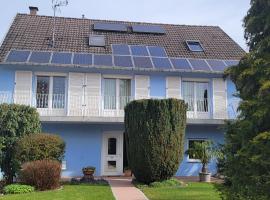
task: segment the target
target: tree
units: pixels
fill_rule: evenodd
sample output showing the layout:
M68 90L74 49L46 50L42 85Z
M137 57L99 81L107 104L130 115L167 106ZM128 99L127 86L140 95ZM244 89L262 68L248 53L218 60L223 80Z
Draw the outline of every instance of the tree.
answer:
M0 129L1 153L1 157L0 161L1 169L7 182L12 183L18 168L17 162L15 158L15 145L18 139L19 138L27 134L32 134L41 132L41 125L39 119L39 115L35 109L28 106L12 104L0 104Z
M270 156L266 156L266 152L270 151L269 139L270 131L270 40L270 0L251 0L251 6L244 20L245 35L251 51L241 59L239 65L232 67L225 74L230 77L235 84L238 92L238 95L242 100L239 107L240 114L236 121L228 122L226 129L225 159L224 174L226 177L227 193L223 192L228 199L270 199L269 185L270 179Z
M151 100L139 100L129 103L125 108L125 134L127 149L127 153L129 165L137 180L144 183L148 184L152 182L164 180L169 178L175 174L183 157L183 147L186 123L186 106L184 101L175 99Z

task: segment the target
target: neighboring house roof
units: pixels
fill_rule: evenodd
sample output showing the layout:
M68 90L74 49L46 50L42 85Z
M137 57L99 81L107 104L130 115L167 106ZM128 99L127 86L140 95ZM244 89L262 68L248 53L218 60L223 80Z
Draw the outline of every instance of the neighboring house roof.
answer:
M195 26L183 25L161 24L142 23L136 22L130 22L99 20L84 19L56 17L56 44L54 49L49 45L52 37L53 23L53 17L48 16L17 14L0 48L0 62L3 62L5 57L11 49L20 49L38 51L80 52L104 54L112 54L111 44L124 44L137 45L139 44L151 46L160 46L164 47L169 57L199 58L206 59L239 60L246 52L236 43L218 26ZM167 34L149 34L126 32L127 33L115 32L98 32L93 30L93 24L98 22L119 23L129 25L143 24L146 25L158 25L164 28ZM90 47L88 41L90 34L101 34L106 36L106 47ZM202 52L193 52L189 50L186 44L186 40L199 40L205 50Z

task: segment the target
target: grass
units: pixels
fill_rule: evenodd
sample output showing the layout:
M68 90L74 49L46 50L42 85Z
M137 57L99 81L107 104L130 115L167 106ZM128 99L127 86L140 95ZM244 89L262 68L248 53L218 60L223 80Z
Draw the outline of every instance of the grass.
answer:
M188 200L221 200L219 193L215 188L215 185L210 183L201 183L193 182L195 183L182 184L178 186L174 185L168 187L168 183L160 184L155 183L155 184L151 186L141 185L137 184L137 187L141 189L146 196L151 200Z
M13 195L8 195L0 197L0 200L38 200L76 200L95 200L99 199L106 200L114 200L114 198L110 188L108 185L92 185L82 184L80 185L65 185L64 184L63 189L59 190L49 191L39 192L35 192L27 194Z

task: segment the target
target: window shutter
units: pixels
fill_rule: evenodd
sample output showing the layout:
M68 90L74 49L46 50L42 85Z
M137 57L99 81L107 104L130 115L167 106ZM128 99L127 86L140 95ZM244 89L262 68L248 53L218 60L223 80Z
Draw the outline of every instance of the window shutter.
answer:
M83 115L84 99L84 79L85 75L82 73L69 73L68 90L68 102L69 104L68 109L68 114L71 116L81 116Z
M175 98L180 99L181 95L181 78L179 77L167 77L166 84L166 97L169 98Z
M149 80L149 76L140 75L136 75L135 78L135 97L136 99L140 99L149 98L149 91L150 85Z
M32 72L30 71L16 71L15 76L15 86L14 99L14 103L18 104L31 105L32 99Z
M222 78L214 78L213 81L213 115L214 119L227 119L227 94L226 96L227 92L226 81Z
M88 73L84 76L86 76L85 81L85 111L87 116L98 116L102 100L101 95L101 74L93 73Z

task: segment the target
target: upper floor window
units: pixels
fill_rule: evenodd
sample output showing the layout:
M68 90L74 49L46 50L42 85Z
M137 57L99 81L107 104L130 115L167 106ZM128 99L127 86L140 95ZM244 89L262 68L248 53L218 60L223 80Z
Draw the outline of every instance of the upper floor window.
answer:
M197 52L203 52L204 50L200 42L198 41L192 41L188 40L187 42L186 40L186 43L190 51Z
M129 79L121 79L109 78L105 78L104 81L104 109L124 109L125 105L131 100L131 80Z
M184 81L183 84L183 89L182 94L183 92L183 98L188 105L188 111L199 112L208 112L209 110L209 83L207 82L200 82L188 81Z
M66 83L66 78L61 76L37 76L36 93L36 104L37 108L50 108L61 109L65 108L65 103Z

